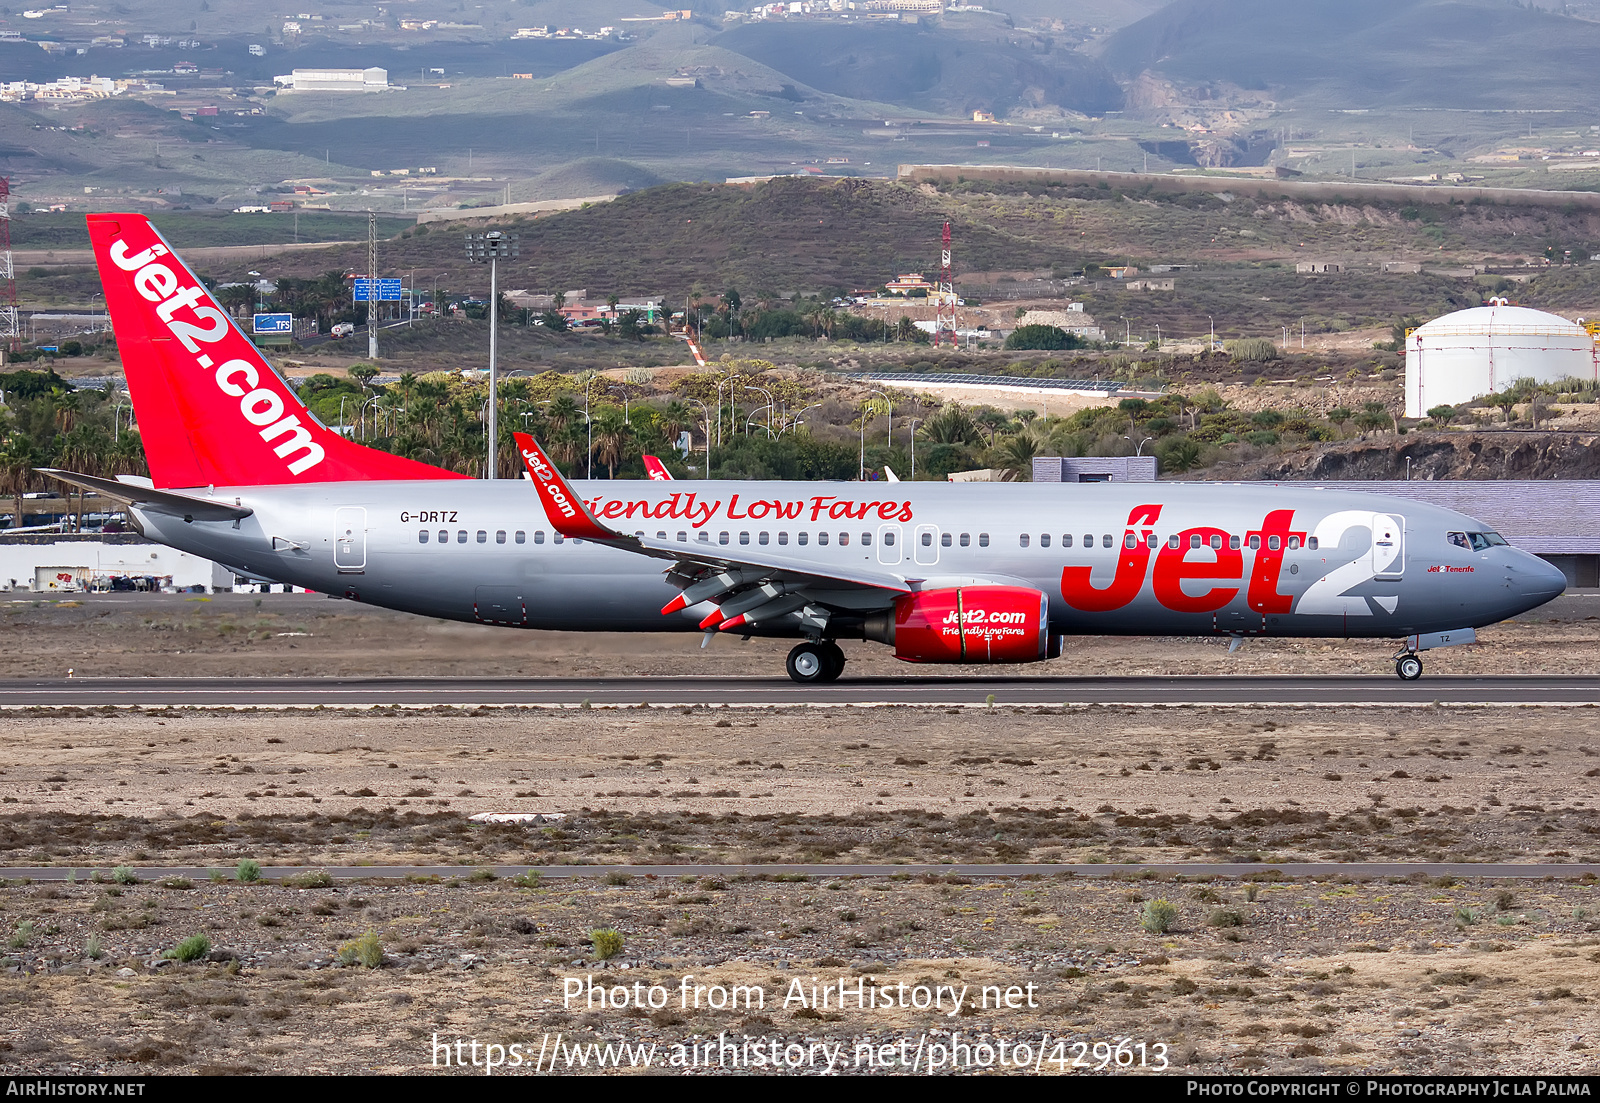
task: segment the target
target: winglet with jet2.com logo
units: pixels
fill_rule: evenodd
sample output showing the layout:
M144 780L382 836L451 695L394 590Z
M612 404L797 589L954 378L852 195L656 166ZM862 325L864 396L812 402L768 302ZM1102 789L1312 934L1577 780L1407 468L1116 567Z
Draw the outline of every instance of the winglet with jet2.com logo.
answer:
M620 534L604 527L595 518L536 441L528 434L517 432L513 436L530 477L536 488L548 518L557 532L568 538L602 541L615 540Z

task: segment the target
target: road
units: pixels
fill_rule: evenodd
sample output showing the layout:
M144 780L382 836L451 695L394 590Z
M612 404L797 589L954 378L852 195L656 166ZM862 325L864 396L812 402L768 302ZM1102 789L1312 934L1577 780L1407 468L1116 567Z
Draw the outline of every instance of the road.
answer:
M1600 876L1600 867L1592 864L1460 863L1260 863L1193 863L1111 864L748 864L595 865L528 866L524 865L461 866L368 865L350 866L262 866L262 879L275 880L318 870L338 880L420 877L458 878L482 877L485 869L497 877L510 878L535 869L543 879L600 878L610 873L666 878L714 876L788 878L947 876L979 878L1004 878L1037 876L1136 877L1145 873L1197 877L1241 878L1266 875L1311 878L1356 877L1452 877L1493 879ZM94 876L109 877L110 867L64 866L0 867L0 879L89 880ZM140 866L131 868L142 882L177 877L203 881L213 874L231 881L234 872L224 867Z
M284 707L453 706L684 706L907 705L942 706L1111 704L1181 706L1425 706L1435 703L1489 705L1587 705L1600 701L1600 678L1589 676L1430 676L1408 683L1391 676L962 677L935 676L848 679L826 686L800 686L780 677L510 678L92 678L0 680L0 708L124 706Z

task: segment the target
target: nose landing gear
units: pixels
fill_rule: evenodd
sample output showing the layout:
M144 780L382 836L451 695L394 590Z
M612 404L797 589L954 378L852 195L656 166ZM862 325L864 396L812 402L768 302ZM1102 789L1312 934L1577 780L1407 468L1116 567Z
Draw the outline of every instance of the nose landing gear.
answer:
M1396 675L1403 680L1418 680L1424 672L1420 658L1417 654L1408 652L1402 654L1396 658Z
M791 679L800 684L819 684L835 681L842 673L846 660L841 648L832 641L806 641L794 647L787 658L786 668Z

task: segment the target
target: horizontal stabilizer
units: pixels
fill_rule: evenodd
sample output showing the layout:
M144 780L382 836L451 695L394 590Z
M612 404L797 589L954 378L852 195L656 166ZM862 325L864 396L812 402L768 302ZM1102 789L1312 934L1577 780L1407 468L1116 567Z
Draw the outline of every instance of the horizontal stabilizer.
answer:
M253 515L252 508L224 501L191 496L171 491L153 489L132 484L54 469L40 468L38 472L63 482L93 491L102 496L127 503L147 511L181 518L185 520L213 521L236 520Z

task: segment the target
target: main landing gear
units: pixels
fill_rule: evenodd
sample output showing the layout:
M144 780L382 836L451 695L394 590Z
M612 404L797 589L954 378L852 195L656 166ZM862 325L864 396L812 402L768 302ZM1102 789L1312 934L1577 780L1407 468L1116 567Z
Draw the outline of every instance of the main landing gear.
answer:
M1416 680L1420 678L1423 672L1423 667L1419 656L1413 652L1409 652L1399 655L1396 659L1396 675L1403 680Z
M807 641L795 646L788 655L786 666L789 675L793 681L802 684L820 684L837 680L842 673L846 660L841 648L832 641Z

